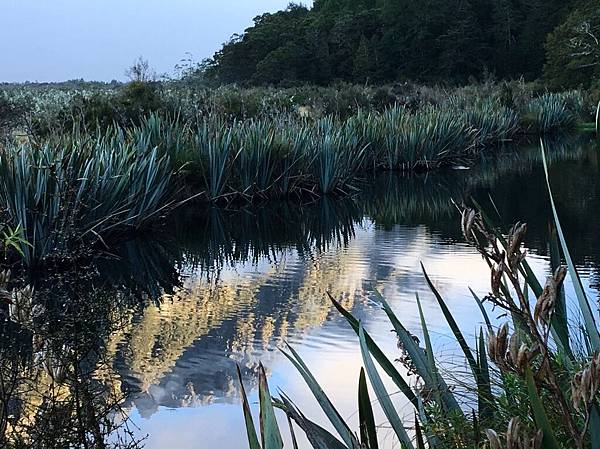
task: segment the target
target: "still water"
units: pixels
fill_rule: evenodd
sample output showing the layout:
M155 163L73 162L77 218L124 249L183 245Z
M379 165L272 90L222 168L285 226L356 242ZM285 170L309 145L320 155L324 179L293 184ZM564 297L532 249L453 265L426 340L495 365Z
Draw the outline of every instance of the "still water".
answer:
M330 304L327 291L356 316L392 359L398 354L396 340L384 315L373 300L373 289L383 293L406 327L416 335L421 335L414 295L419 293L438 355L460 363L450 333L419 268L422 262L466 334L475 335L483 321L468 288L483 296L489 291L489 273L483 260L462 238L456 206L472 196L500 214L498 221L505 229L518 220L530 224L526 240L531 264L540 277L550 272L548 248L550 213L539 149L525 147L482 162L477 167L410 176L382 175L362 185L361 193L349 198L320 200L303 205L283 203L237 209L190 209L181 211L165 233L131 241L119 248L118 259L107 258L98 262L96 270L104 285L137 296L144 305L131 308L123 326L105 336L103 346L108 362L96 377L110 378L114 389L124 393L123 409L130 418L134 435L147 437L144 446L150 449L247 448L235 364L240 364L252 405L257 402L256 377L259 361L265 365L273 394L279 389L288 394L308 417L322 423L324 416L299 375L278 349L285 341L296 349L344 417L357 424L356 394L361 361L356 335ZM600 151L587 135L550 145L551 181L566 236L591 298L597 301L600 260L600 177ZM394 447L390 433L382 447ZM400 394L393 396L401 408L404 404ZM385 427L385 419L379 414L377 422Z

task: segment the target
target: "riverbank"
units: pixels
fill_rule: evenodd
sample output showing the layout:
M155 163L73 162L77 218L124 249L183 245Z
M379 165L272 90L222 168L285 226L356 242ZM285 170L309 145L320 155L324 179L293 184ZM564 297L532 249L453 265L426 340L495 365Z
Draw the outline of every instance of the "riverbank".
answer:
M193 117L181 104L177 114L156 112L131 118L128 126L115 123L102 127L108 117L95 110L98 100L91 97L79 116L63 114L63 123L53 125L50 131L32 133L24 139L7 139L2 152L0 174L2 217L5 232L14 238L3 241L7 254L29 266L41 265L49 257L69 260L79 249L105 243L121 234L130 234L152 225L189 200L221 204L262 202L278 199L314 199L323 195L347 195L360 189L361 180L368 176L387 171L419 172L454 166L471 166L481 155L492 154L508 143L571 130L586 117L586 100L580 92L572 92L534 96L511 94L512 108L501 96L502 88L458 89L448 93L432 89L418 101L371 109L357 108L355 113L345 115L340 112L322 115L314 103L294 109L284 107L269 109L246 119L224 114L202 112ZM127 85L128 90L111 95L151 95L155 85ZM90 125L90 109L96 111L94 129ZM68 133L64 130L70 119L72 127ZM239 100L249 93L237 91ZM126 96L115 107L125 104Z

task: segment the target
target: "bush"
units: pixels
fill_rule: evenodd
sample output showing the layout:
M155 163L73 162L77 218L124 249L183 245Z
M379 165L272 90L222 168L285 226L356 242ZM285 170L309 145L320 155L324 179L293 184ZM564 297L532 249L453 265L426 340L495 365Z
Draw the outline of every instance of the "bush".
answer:
M10 132L25 125L25 117L30 107L28 103L23 99L20 100L10 97L6 92L0 91L0 137L3 135L9 135Z

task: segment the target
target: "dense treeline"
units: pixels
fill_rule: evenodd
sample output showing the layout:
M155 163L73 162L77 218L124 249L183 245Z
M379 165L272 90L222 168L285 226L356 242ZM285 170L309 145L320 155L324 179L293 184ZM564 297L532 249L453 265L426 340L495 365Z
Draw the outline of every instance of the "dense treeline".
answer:
M306 83L327 84L336 81L382 83L404 81L465 83L491 74L501 79L514 78L537 79L543 75L547 52L554 56L549 60L554 66L546 69L549 74L566 64L565 57L569 57L573 38L588 25L594 36L598 36L600 3L596 0L421 0L316 0L312 9L293 3L286 10L257 17L253 26L240 35L236 35L202 66L204 77L218 84L236 83L257 85ZM584 73L583 83L589 83L591 72L598 73L597 60L595 65Z

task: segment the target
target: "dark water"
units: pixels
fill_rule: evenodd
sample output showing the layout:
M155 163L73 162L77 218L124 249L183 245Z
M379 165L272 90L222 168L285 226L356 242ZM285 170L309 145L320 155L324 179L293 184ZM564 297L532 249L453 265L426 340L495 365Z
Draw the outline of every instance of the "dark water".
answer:
M180 212L164 233L146 236L118 247L117 258L107 257L80 271L92 274L66 289L83 304L95 303L73 313L72 328L100 328L90 346L98 356L85 359L93 381L118 395L123 414L129 417L133 436L149 435L144 445L149 448L246 448L235 367L239 363L252 401L256 401L255 374L261 361L269 373L272 391L280 388L292 397L308 416L322 422L322 415L293 366L276 350L284 341L293 344L343 415L356 421L356 390L361 361L354 333L331 307L326 291L338 299L360 319L385 350L397 354L396 341L385 318L372 300L374 287L384 294L409 330L421 335L414 294L420 294L438 353L452 358L455 349L450 334L420 271L422 261L466 334L474 335L482 321L467 287L483 295L489 291L489 272L480 257L462 238L456 206L472 197L501 215L498 220L505 228L518 220L530 224L526 242L533 268L541 277L550 271L548 248L550 211L538 147L524 147L495 158L483 159L476 168L410 176L382 175L362 185L362 193L343 199L322 199L306 205L279 203L231 210L190 208ZM600 260L600 152L589 135L549 143L550 176L558 209L573 256L593 300L597 301ZM38 290L52 296L56 290L56 278L39 282ZM392 448L392 437L383 445Z

